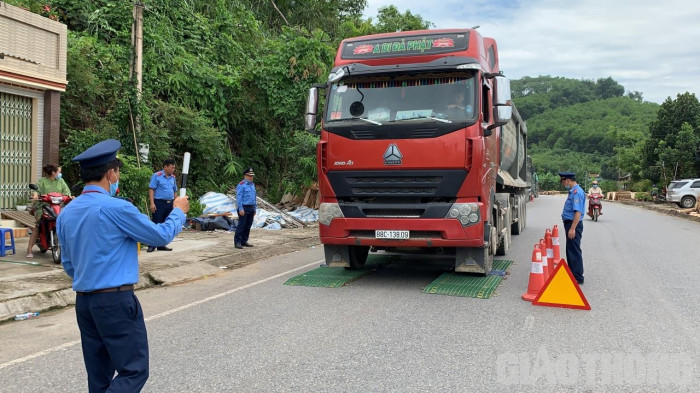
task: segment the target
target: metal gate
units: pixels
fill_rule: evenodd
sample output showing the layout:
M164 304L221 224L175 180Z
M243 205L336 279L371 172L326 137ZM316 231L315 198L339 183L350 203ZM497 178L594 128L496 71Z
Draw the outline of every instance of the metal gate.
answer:
M32 98L24 97L0 92L0 209L14 209L19 200L26 199L29 195L28 186L31 180L32 136Z

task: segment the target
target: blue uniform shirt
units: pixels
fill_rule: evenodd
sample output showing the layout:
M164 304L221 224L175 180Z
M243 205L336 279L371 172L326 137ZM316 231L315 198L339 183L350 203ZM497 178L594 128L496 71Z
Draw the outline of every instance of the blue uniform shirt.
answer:
M158 171L152 175L149 186L150 189L154 189L154 199L173 200L174 196L177 191L177 187L174 175L167 176L164 171Z
M58 238L61 245L61 257L64 270L73 280L73 290L83 292L137 283L139 276L139 269L136 242L157 246L166 246L181 230L186 217L181 209L175 208L163 224L155 225L132 204L125 200L111 197L103 188L90 184L84 188L83 193L64 208L58 218L57 223Z
M578 184L570 189L564 207L562 214L562 220L573 220L576 211L583 213L585 210L585 201L586 197L585 193L581 187Z
M237 210L241 210L245 205L250 205L257 206L256 199L256 193L255 186L253 181L243 180L237 185L236 190L236 200Z

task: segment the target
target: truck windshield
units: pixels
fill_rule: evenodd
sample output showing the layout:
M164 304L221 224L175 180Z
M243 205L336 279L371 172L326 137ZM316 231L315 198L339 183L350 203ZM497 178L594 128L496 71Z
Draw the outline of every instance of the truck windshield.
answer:
M332 85L330 89L329 104L324 121L331 123L353 120L361 121L370 125L415 121L435 121L443 123L462 122L473 119L475 115L476 92L474 88L474 74L455 73L377 78L349 78Z

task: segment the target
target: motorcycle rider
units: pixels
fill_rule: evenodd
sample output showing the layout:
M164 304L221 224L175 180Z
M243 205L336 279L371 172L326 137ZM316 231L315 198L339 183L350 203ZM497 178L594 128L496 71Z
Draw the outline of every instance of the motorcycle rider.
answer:
M71 196L70 189L62 178L61 167L53 164L47 164L42 169L45 176L40 179L37 182L38 191L34 192L32 198L34 202L34 212L36 224L32 231L28 246L26 258L33 258L32 249L37 239L39 231L39 223L43 214L43 207L44 203L37 201L38 196L47 194L52 192L56 192L64 195Z
M592 200L591 197L596 196L600 198L602 201L603 195L602 189L598 187L598 181L594 180L592 183L592 187L588 190L589 203L588 208L588 214L591 218L593 217L591 203ZM602 215L602 202L600 202L599 209L599 215Z

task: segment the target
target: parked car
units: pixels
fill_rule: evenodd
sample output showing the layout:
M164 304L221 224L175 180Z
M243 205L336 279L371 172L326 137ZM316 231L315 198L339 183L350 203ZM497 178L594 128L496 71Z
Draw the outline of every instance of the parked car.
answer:
M669 202L674 202L683 208L693 208L700 197L700 178L696 178L694 179L685 179L672 181L667 188L666 199Z

